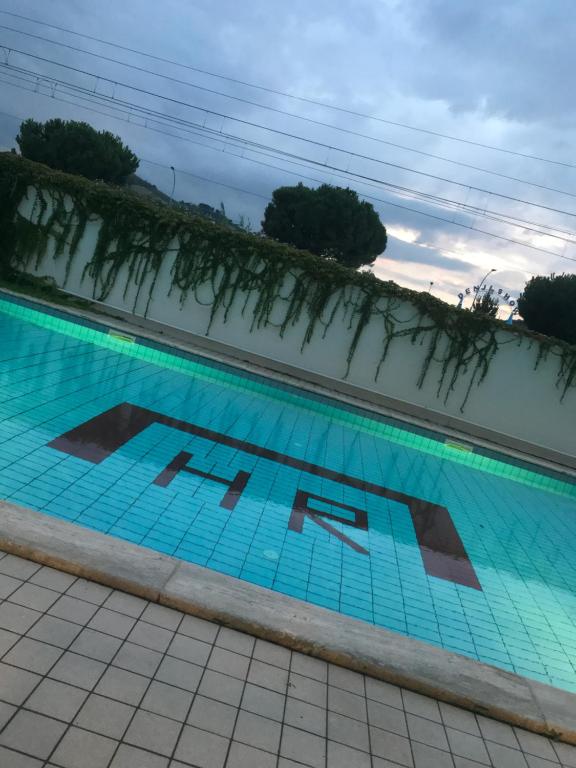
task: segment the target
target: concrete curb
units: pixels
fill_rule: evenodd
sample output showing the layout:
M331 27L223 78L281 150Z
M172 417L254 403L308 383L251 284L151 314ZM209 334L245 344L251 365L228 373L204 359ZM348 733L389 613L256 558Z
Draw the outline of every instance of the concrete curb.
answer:
M260 587L46 515L0 501L0 549L5 551L145 598L234 628L342 666L517 726L576 745L576 695L534 681L336 613Z

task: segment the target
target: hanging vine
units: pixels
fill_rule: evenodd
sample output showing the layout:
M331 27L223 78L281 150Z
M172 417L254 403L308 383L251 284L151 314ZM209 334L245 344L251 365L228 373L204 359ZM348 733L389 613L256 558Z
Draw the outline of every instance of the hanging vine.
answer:
M423 348L423 359L416 386L422 387L433 370L437 376L437 395L446 402L461 381L465 384L462 411L474 387L481 385L500 346L512 342L538 344L535 367L552 354L558 358L557 386L562 399L576 383L576 348L451 306L426 293L413 292L390 282L382 282L370 273L353 271L338 264L255 235L226 228L116 188L57 172L6 152L0 155L0 230L2 237L0 271L37 269L50 252L55 260L66 258L65 282L90 222L98 228L91 259L84 267L82 278L91 280L93 299L104 302L121 279L124 299L134 287L134 310L146 289L144 315L148 312L161 267L168 257L172 257L170 294L177 290L182 308L190 295L198 303L211 306L207 334L216 318L229 321L231 308L241 301L240 311L243 316L253 301L251 330L273 325L281 336L305 318L302 350L320 329L323 338L341 313L346 319L352 337L346 356L346 377L367 327L380 320L382 324L382 343L374 377L377 381L385 367L392 344L402 337ZM415 310L408 320L405 315L407 305Z

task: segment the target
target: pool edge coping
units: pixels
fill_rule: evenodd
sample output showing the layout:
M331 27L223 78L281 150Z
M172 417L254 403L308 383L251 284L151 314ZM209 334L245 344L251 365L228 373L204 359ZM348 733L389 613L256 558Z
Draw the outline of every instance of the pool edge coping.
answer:
M124 591L201 618L207 619L289 648L495 719L571 744L576 745L576 694L541 683L433 646L221 573L22 507L0 500L0 550Z

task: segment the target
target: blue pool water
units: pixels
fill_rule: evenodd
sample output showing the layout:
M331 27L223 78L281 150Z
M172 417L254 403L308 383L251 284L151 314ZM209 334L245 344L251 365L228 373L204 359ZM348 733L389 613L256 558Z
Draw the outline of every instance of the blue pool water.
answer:
M573 551L576 528L576 486L562 476L547 475L497 456L468 451L444 438L210 362L137 340L119 338L102 328L0 296L0 498L190 561L562 688L576 691L576 564Z

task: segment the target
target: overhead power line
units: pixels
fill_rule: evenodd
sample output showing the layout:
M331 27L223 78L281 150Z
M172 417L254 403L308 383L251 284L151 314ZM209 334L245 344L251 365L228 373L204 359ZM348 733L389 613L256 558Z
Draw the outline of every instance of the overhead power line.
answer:
M515 202L568 216L576 217L575 213L536 203L509 195L411 168L336 146L285 131L206 108L198 105L151 91L91 72L77 67L73 67L54 60L4 45L9 51L46 63L104 82L171 103L246 126L266 131L287 138L307 143L328 151L336 151L357 159L382 165L406 172L479 192ZM33 74L42 78L50 77L54 81L70 86L70 84L53 77L3 63L4 67Z
M354 137L360 138L436 160L490 175L507 180L555 193L576 198L576 193L553 187L530 180L520 178L437 154L401 144L329 123L316 119L210 88L127 62L82 48L48 38L5 25L0 24L0 29L9 31L79 53L86 55L148 75L214 95L278 114Z
M331 173L331 178L341 178L348 181L351 172L309 158L305 158L244 139L239 139L220 132L209 131L207 136L201 131L183 128L181 124L194 125L179 118L170 118L162 113L158 113L131 103L121 101L121 105L126 105L127 109L121 111L129 121L135 114L152 115L154 123L165 127L167 121L169 127L173 127L169 121L175 120L177 129L191 135L198 136L242 150L246 150L265 157L276 157L292 165L309 168L311 164ZM553 226L522 219L512 215L474 206L394 184L380 180L368 181L372 177L359 176L360 183L367 186L380 188L383 186L391 190L397 196L428 203L457 212L467 213L474 216L481 216L491 220L510 225L542 235L549 236L571 243L575 241L552 233L553 231L568 235L572 238L576 235ZM87 90L77 86L70 86L75 98L92 104L95 100L99 106L102 100L106 102L110 101L111 97L90 92L83 96L79 96L77 90L85 94ZM9 72L8 76L13 77L30 85L32 81ZM41 84L48 86L51 81L47 78L42 78ZM118 111L118 100L114 98L113 110ZM117 117L97 110L92 110L110 117ZM551 231L545 232L532 227L542 227ZM50 96L55 97L55 89L51 88ZM200 142L192 141L200 146L209 146Z
M0 68L9 69L8 75L29 84L31 76L37 85L51 85L51 96L55 96L55 84L71 90L75 98L91 103L95 102L100 105L103 101L108 107L111 101L116 111L121 104L125 109L124 113L129 119L137 115L145 119L152 118L153 122L163 126L174 127L188 134L205 138L241 149L271 157L277 157L290 164L299 165L299 161L303 161L303 167L314 167L337 174L344 174L336 177L347 180L352 179L365 185L380 188L385 187L397 195L426 202L440 207L484 217L532 231L542 235L549 234L531 228L531 225L548 227L524 219L427 193L338 167L312 158L308 158L257 142L220 131L145 107L94 91L45 75L9 65L0 64ZM564 240L566 239L557 235L549 235Z
M394 121L307 97L296 95L277 89L231 77L170 59L83 33L58 25L9 11L0 10L0 13L15 18L89 40L153 60L192 71L197 73L293 100L352 116L375 121L380 123L453 141L530 160L571 168L576 168L576 164L566 162L496 146L400 122Z
M527 248L534 251L573 262L576 262L576 258L571 257L517 240L469 225L442 217L407 206L401 204L367 195L362 196L377 201L384 205L407 211L454 226L468 230L512 244ZM246 156L229 153L240 159L279 170L283 172L300 178L322 183L322 181L299 173L297 174L279 166L263 162ZM135 124L139 127L189 143L195 144L214 151L226 151L212 146L152 127ZM100 112L97 110L70 102L53 94L48 97L86 109L93 112ZM256 154L266 154L261 152Z

